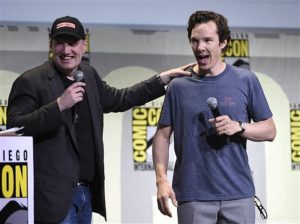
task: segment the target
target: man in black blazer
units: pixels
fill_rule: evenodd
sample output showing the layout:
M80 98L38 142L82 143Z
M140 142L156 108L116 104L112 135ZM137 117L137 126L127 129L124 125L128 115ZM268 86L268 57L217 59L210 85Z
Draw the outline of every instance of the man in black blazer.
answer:
M24 135L34 137L34 193L35 223L91 223L92 211L100 214L106 218L104 187L103 130L103 113L124 111L152 100L165 94L164 85L168 83L170 79L179 75L189 75L189 72L183 71L185 67L169 70L133 86L128 88L118 89L111 87L103 81L93 67L81 63L86 44L84 28L77 18L67 16L56 19L52 26L50 34L50 44L53 57L41 65L25 72L16 79L10 92L7 113L7 128L24 126Z

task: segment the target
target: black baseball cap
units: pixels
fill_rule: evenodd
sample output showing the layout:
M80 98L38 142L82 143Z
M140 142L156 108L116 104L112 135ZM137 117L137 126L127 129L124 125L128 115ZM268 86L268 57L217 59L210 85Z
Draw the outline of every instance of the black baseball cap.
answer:
M61 17L56 19L53 23L50 34L49 35L51 39L52 39L60 35L69 35L74 37L78 39L85 39L85 32L83 26L79 20L77 18L69 16L64 16L66 17Z

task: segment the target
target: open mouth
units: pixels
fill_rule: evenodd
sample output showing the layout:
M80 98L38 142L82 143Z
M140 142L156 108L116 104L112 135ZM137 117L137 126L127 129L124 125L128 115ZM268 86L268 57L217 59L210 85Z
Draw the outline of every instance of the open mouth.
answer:
M209 57L209 55L198 55L197 58L198 63L204 64L208 63Z

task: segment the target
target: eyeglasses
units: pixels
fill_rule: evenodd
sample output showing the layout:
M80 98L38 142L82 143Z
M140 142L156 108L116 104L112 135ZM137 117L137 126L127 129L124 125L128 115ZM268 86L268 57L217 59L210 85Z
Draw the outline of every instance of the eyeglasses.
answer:
M267 216L267 212L263 206L261 202L257 196L254 196L254 202L260 213L261 218L263 219L267 219L268 215Z

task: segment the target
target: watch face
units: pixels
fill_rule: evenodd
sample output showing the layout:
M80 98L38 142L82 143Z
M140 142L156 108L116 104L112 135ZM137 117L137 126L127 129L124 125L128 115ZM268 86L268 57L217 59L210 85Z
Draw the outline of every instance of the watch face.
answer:
M245 131L246 127L246 123L242 122L238 122L240 123L241 131L240 129L239 133L243 133Z
M245 131L246 125L246 124L242 122L240 126L241 126L242 131Z

